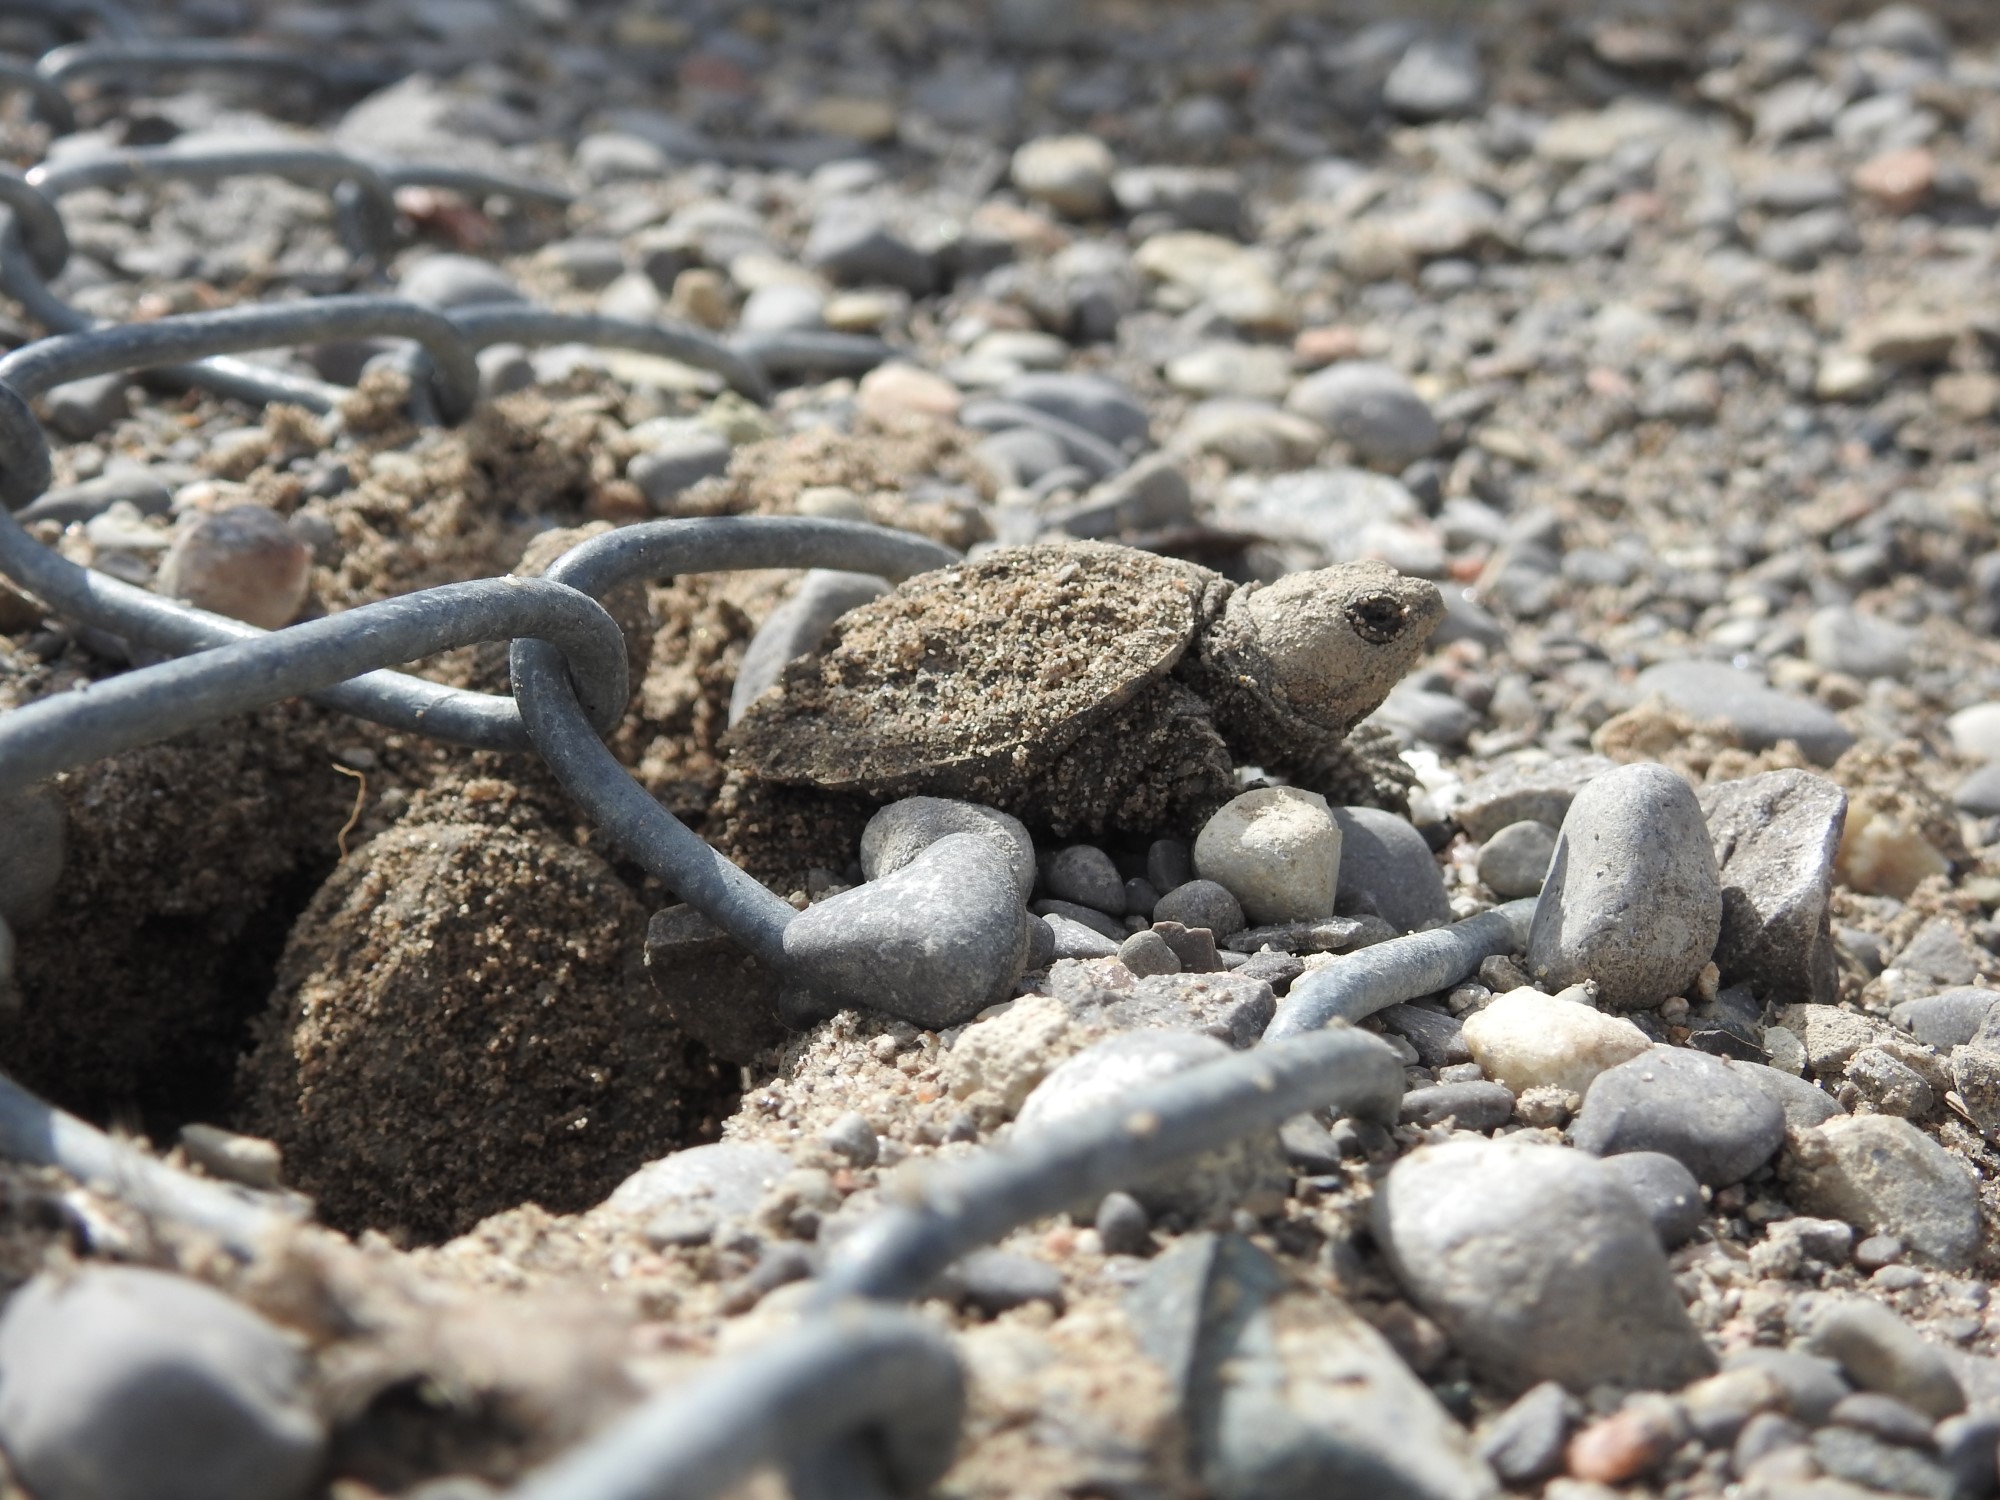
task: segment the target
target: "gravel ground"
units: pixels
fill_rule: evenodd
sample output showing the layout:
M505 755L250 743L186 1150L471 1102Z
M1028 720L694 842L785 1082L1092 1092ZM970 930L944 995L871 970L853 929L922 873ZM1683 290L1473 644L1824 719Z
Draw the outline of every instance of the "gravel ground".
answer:
M196 1172L310 1195L318 1213L246 1258L47 1167L0 1166L0 1441L9 1495L452 1498L498 1493L656 1393L687 1392L800 1321L865 1224L1009 1142L1284 1034L1388 942L1538 897L1505 950L1353 1019L1404 1074L1396 1111L1305 1114L1007 1233L918 1301L966 1370L968 1405L945 1496L1485 1496L1991 1496L2000 1432L2000 727L2000 22L1989 5L1227 5L688 5L462 0L357 6L182 0L144 7L148 29L307 49L338 77L147 70L71 81L74 131L7 99L0 148L23 170L129 147L297 142L550 184L572 201L402 185L392 249L357 258L328 193L263 175L74 188L59 203L75 251L52 290L109 321L368 290L453 309L509 299L768 342L838 332L859 355L832 373L785 364L764 406L690 364L586 343L483 351L479 407L457 427L413 420L410 379L355 340L255 358L354 389L328 415L99 378L45 396L56 487L22 522L63 557L269 627L499 573L539 574L589 536L664 517L795 516L876 522L977 555L1022 545L1004 609L932 582L855 615L801 666L837 608L888 586L776 569L667 578L611 592L635 691L607 743L646 790L804 911L917 910L978 969L948 1005L884 956L859 1009L815 1008L711 930L583 814L539 758L453 748L297 700L77 768L0 807L0 1062L21 1085ZM1436 586L1396 596L1436 629L1413 667L1311 743L1235 731L1204 633L1287 578L1375 559ZM911 782L843 739L831 789L761 781L728 734L746 656L772 716L829 698L891 736L984 712L1017 722L1010 768ZM0 583L0 717L152 660ZM504 693L508 654L492 642L419 664L437 682ZM952 873L991 866L1023 881L990 934ZM0 48L34 58L81 32L9 12ZM976 787L1022 819L873 797ZM1102 555L1137 594L1075 599L1074 569ZM34 305L0 300L0 342L47 332ZM943 654L979 665L978 692L927 688ZM1236 687L1296 707L1305 691L1251 671Z

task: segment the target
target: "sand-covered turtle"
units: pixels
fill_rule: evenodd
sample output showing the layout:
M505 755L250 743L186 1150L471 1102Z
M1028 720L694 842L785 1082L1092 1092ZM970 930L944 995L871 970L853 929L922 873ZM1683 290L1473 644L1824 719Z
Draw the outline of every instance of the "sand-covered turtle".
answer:
M756 866L788 863L783 851L823 847L830 828L879 803L919 794L995 805L1052 836L1183 833L1236 791L1235 766L1254 763L1338 801L1401 805L1409 776L1377 735L1349 736L1412 664L1444 613L1438 589L1377 562L1353 562L1245 586L1187 562L1108 543L1068 542L1005 549L919 576L839 618L817 649L793 662L729 733L731 780L717 809L720 841Z

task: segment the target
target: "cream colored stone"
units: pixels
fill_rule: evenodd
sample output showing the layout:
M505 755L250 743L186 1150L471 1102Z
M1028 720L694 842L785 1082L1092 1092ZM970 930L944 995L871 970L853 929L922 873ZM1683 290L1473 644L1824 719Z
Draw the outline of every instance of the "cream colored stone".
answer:
M1553 1085L1583 1095L1599 1073L1647 1052L1654 1044L1633 1022L1604 1014L1584 1004L1521 987L1499 996L1463 1024L1467 1046L1486 1074L1518 1094L1535 1087Z
M1269 787L1247 792L1231 800L1206 823L1194 843L1193 858L1197 874L1222 885L1236 898L1253 925L1312 920L1334 915L1342 841L1339 827L1322 795L1290 787Z

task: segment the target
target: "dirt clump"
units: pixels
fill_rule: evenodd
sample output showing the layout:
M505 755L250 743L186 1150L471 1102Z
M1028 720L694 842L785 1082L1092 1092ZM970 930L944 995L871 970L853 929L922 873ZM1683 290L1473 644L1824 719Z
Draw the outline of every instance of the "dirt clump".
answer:
M430 1241L462 1231L483 1216L530 1200L562 1212L588 1207L642 1162L714 1134L716 1112L735 1101L704 1053L662 1016L641 966L646 909L601 858L558 837L507 783L484 779L426 802L340 865L293 928L256 1046L242 1073L249 1127L280 1142L297 1185L317 1197L322 1218L349 1231L371 1226Z

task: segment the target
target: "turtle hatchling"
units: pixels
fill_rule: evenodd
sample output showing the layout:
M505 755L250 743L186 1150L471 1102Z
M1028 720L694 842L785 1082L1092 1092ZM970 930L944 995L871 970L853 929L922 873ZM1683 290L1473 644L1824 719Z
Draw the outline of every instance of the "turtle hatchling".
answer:
M709 826L723 845L757 871L843 865L854 843L843 836L880 803L923 794L989 804L1052 836L1188 832L1238 790L1237 765L1256 765L1339 802L1402 807L1411 778L1383 734L1354 731L1413 663L1445 612L1437 588L1375 561L1352 562L1242 586L1193 563L1109 543L1065 542L1010 548L920 575L837 619L817 648L789 664L779 682L754 702L728 736L730 776Z

